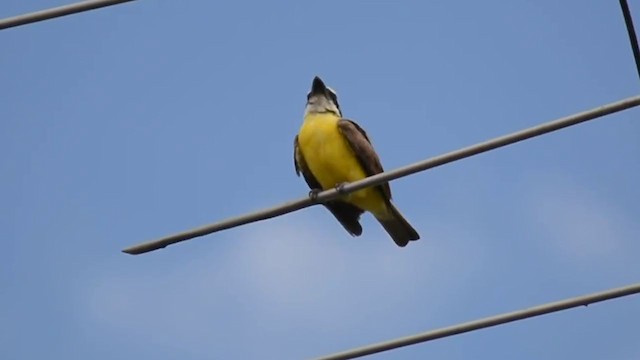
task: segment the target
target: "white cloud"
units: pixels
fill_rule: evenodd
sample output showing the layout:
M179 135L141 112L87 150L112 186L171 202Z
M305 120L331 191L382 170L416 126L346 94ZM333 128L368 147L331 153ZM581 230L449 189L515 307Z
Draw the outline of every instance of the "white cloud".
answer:
M343 230L336 226L333 232L316 232L311 224L305 225L300 223L268 228L261 227L246 233L237 265L249 270L251 283L265 298L275 302L287 301L292 298L297 298L302 301L314 301L313 297L328 291L336 291L348 286L348 281L353 278L374 279L383 283L393 283L393 279L407 277L411 271L399 252L404 250L396 249L390 239L354 238L338 232ZM343 241L352 243L344 245Z
M374 230L374 220L365 219L366 234L359 238L350 238L337 224L329 229L319 229L316 223L304 220L304 215L296 214L237 231L234 245L224 247L223 252L215 243L191 262L156 265L145 268L136 263L134 271L124 269L114 272L123 259L114 259L87 276L91 282L80 291L80 308L90 325L140 338L142 342L177 346L182 350L203 354L219 353L220 348L236 346L239 336L248 344L270 347L274 354L279 353L278 343L298 334L302 328L306 333L302 338L355 336L375 318L386 323L402 323L420 315L423 325L442 313L451 294L462 295L465 286L464 275L482 260L482 252L452 239L466 237L453 234L448 230L439 233L435 225L425 226L425 239L400 250L382 231ZM439 229L455 229L441 224Z

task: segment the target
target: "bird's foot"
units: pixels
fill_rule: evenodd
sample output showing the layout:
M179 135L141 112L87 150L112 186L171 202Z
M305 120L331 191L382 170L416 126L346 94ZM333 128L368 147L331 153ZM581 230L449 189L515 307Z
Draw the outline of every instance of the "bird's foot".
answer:
M313 201L317 201L318 194L323 191L320 189L311 189L308 194L310 199Z
M340 194L344 194L345 192L345 191L344 187L349 183L345 182L342 182L344 183L340 183L335 186L336 191Z

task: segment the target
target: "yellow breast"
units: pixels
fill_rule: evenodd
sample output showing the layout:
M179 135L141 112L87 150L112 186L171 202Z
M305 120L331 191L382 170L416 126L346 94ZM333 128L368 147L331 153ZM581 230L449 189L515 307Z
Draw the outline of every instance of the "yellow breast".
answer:
M339 117L329 113L311 114L307 115L298 135L298 144L309 169L314 176L325 190L342 183L355 181L363 179L366 175L347 141L338 128ZM382 198L375 189L368 188L352 194L346 200L366 210L377 212L383 204Z

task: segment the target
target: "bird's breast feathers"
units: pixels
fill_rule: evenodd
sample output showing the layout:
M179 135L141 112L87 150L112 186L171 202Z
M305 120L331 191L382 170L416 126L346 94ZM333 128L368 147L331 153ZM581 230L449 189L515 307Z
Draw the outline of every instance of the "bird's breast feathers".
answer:
M299 146L309 168L325 190L345 182L352 182L364 178L365 175L350 146L338 127L339 117L330 113L322 114L310 114L306 117L299 134Z

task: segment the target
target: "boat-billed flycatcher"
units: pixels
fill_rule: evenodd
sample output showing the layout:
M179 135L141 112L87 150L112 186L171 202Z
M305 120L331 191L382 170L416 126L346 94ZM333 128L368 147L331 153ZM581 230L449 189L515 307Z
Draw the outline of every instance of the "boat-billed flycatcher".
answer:
M336 94L331 88L327 87L319 77L315 77L308 95L303 124L294 141L294 158L296 173L301 173L312 191L325 190L383 172L383 168L365 131L353 121L342 118ZM389 234L397 245L403 247L410 241L419 239L419 235L391 202L391 193L389 183L360 190L324 204L352 236L362 235L362 228L359 222L360 215L365 211L371 212Z

